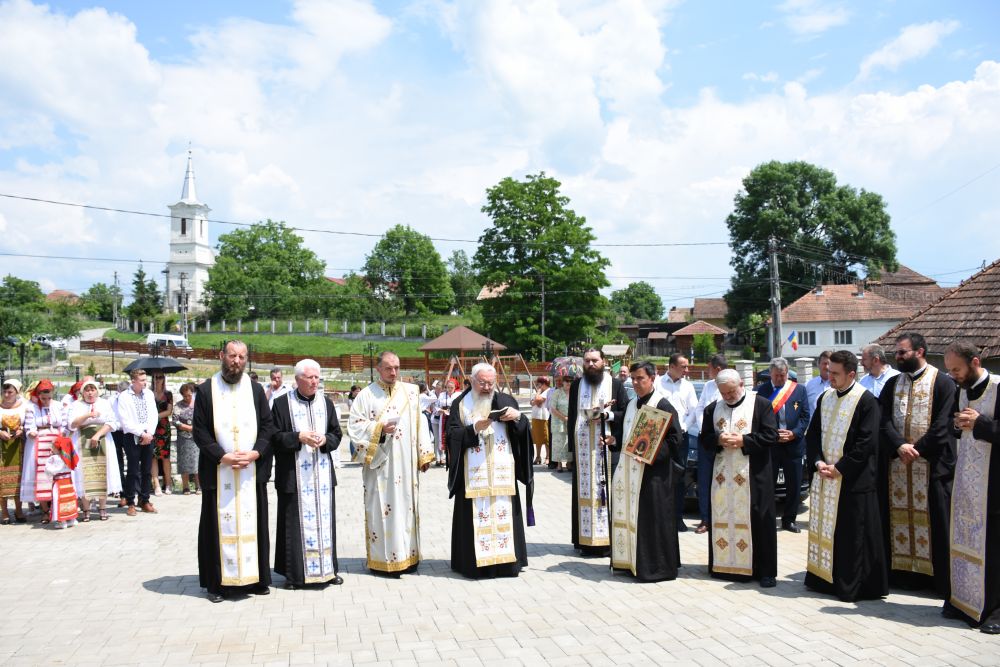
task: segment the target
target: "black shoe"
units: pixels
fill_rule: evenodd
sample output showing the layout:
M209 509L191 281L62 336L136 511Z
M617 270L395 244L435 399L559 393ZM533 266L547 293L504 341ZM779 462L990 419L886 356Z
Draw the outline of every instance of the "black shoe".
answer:
M762 577L760 580L760 588L774 588L776 585L776 577Z
M224 601L225 597L220 593L209 593L208 596L209 600L213 603L220 603Z
M980 632L987 634L994 635L1000 634L1000 622L992 622L986 623L980 626Z
M284 585L284 589L287 590L296 590L300 588L300 586L290 582L286 582Z
M689 529L686 524L682 521L680 521L677 525L677 531L680 533L687 532Z
M798 527L794 521L782 521L782 528L786 531L797 534L801 533L801 529Z
M961 612L949 602L946 601L943 606L941 610L941 614L943 618L950 619L958 619L962 618Z
M343 583L343 578L338 575L337 575L329 582L333 585L342 585Z
M250 588L250 593L254 595L269 595L271 591L267 585L258 585Z

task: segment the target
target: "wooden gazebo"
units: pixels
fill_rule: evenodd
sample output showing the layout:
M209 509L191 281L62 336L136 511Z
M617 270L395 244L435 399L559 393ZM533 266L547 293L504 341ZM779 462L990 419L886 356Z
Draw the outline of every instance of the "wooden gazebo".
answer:
M449 372L454 368L456 360L462 368L463 376L465 371L463 362L485 360L492 363L494 359L488 359L487 350L492 357L497 353L507 349L505 345L490 339L464 326L458 326L423 345L418 349L424 353L425 361L425 382L431 386L429 352L453 352ZM473 356L466 355L473 352Z

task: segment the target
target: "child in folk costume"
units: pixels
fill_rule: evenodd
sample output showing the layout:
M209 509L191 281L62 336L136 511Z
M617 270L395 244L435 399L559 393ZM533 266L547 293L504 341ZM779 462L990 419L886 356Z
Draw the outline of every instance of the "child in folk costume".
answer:
M78 505L76 489L73 480L73 471L80 461L71 439L61 436L53 442L52 447L53 454L48 458L45 464L46 473L52 478L51 519L54 523L55 528L71 527L76 525L78 514Z

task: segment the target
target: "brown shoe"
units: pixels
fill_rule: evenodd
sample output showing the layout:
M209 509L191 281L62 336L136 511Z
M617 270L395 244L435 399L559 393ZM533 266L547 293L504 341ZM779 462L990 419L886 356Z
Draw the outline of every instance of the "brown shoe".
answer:
M144 513L157 513L156 508L152 504L152 503L147 501L147 502L142 504L141 509Z
M128 506L126 512L127 516L129 516L133 517L137 514L135 506Z
M118 508L126 507L128 506L128 502L125 498L121 498L118 503Z

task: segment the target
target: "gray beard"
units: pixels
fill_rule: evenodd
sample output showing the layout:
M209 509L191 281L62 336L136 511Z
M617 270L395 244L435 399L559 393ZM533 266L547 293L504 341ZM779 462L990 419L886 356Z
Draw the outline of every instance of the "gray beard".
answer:
M236 374L230 374L226 369L222 369L221 374L223 380L229 384L235 384L239 383L242 377L243 373L243 369L240 369Z

